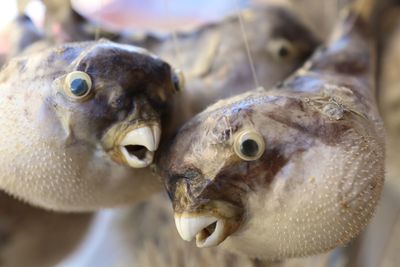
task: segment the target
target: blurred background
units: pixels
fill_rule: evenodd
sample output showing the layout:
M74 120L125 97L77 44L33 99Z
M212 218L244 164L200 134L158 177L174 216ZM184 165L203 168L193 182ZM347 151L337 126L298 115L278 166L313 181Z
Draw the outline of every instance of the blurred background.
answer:
M148 30L163 32L175 27L186 30L204 23L218 20L225 16L233 13L239 7L244 7L249 5L249 0L221 0L217 1L207 0L194 0L190 1L180 0L150 0L146 1L106 0L90 0L86 1L78 0L72 0L71 3L73 8L79 13L92 21L112 31L150 31ZM0 1L0 29L3 29L18 14L18 10L22 5L26 14L30 16L38 27L43 27L44 19L46 8L44 3L39 0L24 1L10 0L10 1ZM59 1L61 6L64 1Z

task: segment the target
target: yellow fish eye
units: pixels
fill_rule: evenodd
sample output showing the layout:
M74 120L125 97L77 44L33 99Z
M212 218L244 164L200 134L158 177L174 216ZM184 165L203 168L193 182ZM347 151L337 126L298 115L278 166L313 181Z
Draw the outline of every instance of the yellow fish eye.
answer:
M90 94L92 86L92 82L90 77L87 73L80 71L73 71L68 74L65 79L64 89L68 95L69 96L74 99L78 99L80 100L84 99Z
M247 130L238 134L235 139L234 144L234 150L237 155L242 159L246 161L253 161L259 159L263 154L265 150L265 143L264 139L261 134L253 130Z

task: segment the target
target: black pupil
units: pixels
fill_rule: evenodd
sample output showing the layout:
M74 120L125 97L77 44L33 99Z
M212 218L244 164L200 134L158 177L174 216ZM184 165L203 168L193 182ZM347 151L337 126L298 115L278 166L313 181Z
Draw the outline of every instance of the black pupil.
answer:
M287 57L289 53L288 49L284 46L282 46L278 51L279 56L283 58Z
M248 157L253 157L257 155L259 148L257 142L251 139L246 139L241 143L240 150L242 153L244 155Z
M85 94L89 90L87 82L83 79L78 78L76 79L75 79L71 82L70 87L72 93L77 96L81 96Z

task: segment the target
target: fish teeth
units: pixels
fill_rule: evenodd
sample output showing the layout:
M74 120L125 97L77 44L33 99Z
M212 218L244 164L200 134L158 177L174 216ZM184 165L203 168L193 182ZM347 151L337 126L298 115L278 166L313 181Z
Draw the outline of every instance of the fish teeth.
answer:
M149 151L146 152L145 157L146 158L140 159L128 152L128 151L125 147L121 146L120 149L127 162L130 167L135 168L144 168L148 166L153 162L154 154L153 152Z
M149 166L153 161L154 153L157 149L160 141L161 131L160 127L158 125L150 127L147 126L135 129L129 132L123 139L120 144L120 148L121 152L125 158L127 163L134 168L143 168ZM140 159L136 156L128 151L129 150L125 147L131 145L139 145L145 147L148 151L145 152L144 158Z
M157 148L155 141L155 138L153 132L151 128L146 126L147 127L143 127L135 129L131 131L127 134L126 135L120 144L121 146L134 145L140 145L145 147L150 151L154 152Z
M219 245L225 238L225 224L223 220L218 220L216 224L215 230L213 231L211 235L207 236L202 232L198 233L196 236L196 243L197 247L202 248L211 247Z
M181 217L176 215L174 216L176 228L178 232L182 239L184 239L183 236L183 235L181 231L180 221Z
M218 221L218 219L212 216L189 217L182 217L179 215L175 215L175 222L177 230L183 240L188 241L189 241L193 240L195 236L201 233L203 229L212 224Z
M160 142L161 134L161 130L159 126L157 125L156 125L152 127L154 140L155 146L157 150L158 147Z

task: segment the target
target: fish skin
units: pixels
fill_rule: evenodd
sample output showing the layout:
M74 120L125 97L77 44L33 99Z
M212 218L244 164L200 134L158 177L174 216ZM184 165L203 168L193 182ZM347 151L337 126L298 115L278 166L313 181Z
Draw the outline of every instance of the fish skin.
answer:
M323 252L348 242L363 229L373 214L381 193L384 179L384 133L383 126L376 104L373 75L375 66L375 55L371 36L368 30L369 6L356 1L355 9L339 21L331 40L326 46L321 47L305 65L293 75L271 90L259 89L217 102L185 124L179 131L159 162L161 172L176 214L183 217L213 216L225 221L230 231L221 246L252 257L273 260L310 255ZM262 135L266 144L266 150L260 159L253 161L242 161L233 150L235 138L243 130L256 131ZM230 218L214 206L222 202L234 207Z
M116 44L106 40L66 44L10 60L0 73L0 109L2 113L0 120L0 172L0 189L22 200L43 208L68 211L77 211L90 210L135 202L160 189L157 180L149 169L134 169L120 163L112 148L128 127L161 124L161 118L168 115L168 101L174 93L175 89L172 79L173 72L168 64L141 48ZM66 96L63 87L64 76L75 69L88 73L92 80L94 89L91 97L86 101L76 101Z

